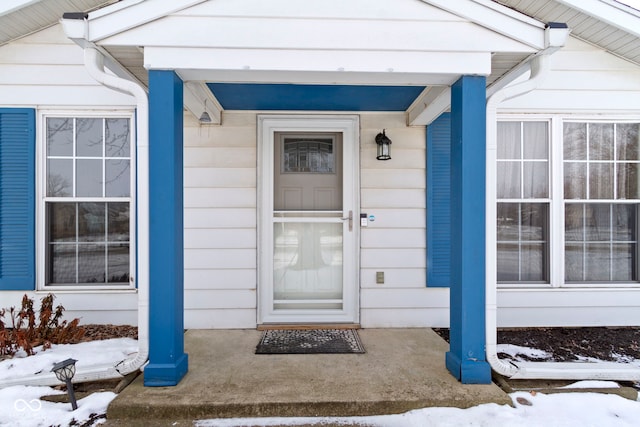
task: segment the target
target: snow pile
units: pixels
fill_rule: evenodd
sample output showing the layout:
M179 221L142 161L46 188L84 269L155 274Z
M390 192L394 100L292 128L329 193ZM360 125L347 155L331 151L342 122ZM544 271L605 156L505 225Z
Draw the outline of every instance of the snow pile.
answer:
M85 342L77 344L70 344L52 345L51 349L43 351L41 346L34 348L36 355L28 357L22 352L16 354L14 358L0 361L0 381L5 380L24 377L44 372L50 372L54 364L72 357L77 360L76 367L107 364L114 365L121 361L130 357L138 351L138 341L127 337L107 340Z
M497 353L501 353L506 354L510 356L515 360L519 361L532 360L532 359L539 360L552 360L552 355L546 351L532 348L519 346L510 344L498 344L496 347ZM524 359L520 356L526 356L529 359Z

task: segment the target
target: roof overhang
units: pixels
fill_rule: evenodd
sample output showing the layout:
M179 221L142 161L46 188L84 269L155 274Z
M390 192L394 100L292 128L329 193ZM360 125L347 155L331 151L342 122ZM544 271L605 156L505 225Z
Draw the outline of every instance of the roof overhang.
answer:
M144 70L175 70L184 81L199 83L190 87L195 104L186 106L197 116L203 109L199 101L210 95L198 91L217 87L204 83L251 84L276 84L299 93L309 93L309 85L336 85L336 97L352 92L364 96L354 101L354 105L369 106L377 91L393 95L378 98L388 100L379 107L393 111L398 104L407 104L405 99L407 88L419 95L424 89L451 85L462 75L484 75L494 80L492 58L503 54L516 64L546 47L544 24L489 0L461 0L454 2L443 0L383 0L373 6L365 0L329 0L306 3L304 8L295 0L229 2L198 0L125 0L91 13L83 20L62 20L67 35L81 45L96 45L118 59L118 51L139 52ZM255 99L245 105L262 105L260 100L250 92ZM244 86L217 86L219 90ZM356 90L350 86L364 86L367 90ZM413 119L421 117L420 112L413 111ZM338 105L337 97L326 105ZM422 105L414 103L414 109L420 110ZM411 124L426 124L415 120Z

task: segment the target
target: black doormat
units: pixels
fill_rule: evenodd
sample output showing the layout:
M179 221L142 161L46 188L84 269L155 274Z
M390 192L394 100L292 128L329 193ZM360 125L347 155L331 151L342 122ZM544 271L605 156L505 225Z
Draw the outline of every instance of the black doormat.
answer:
M285 329L283 330L268 330L264 331L260 341L256 348L255 354L317 354L328 353L332 354L347 353L365 353L365 350L355 329L305 329L301 330Z

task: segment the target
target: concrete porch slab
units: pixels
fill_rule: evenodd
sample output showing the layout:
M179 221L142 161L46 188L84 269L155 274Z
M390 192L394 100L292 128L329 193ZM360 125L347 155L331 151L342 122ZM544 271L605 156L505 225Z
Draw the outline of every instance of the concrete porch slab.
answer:
M511 404L510 397L496 385L464 385L455 380L445 368L445 354L449 345L430 329L360 329L359 334L366 350L365 354L263 355L253 354L262 332L255 330L188 330L185 335L185 348L189 356L189 372L176 387L143 387L142 375L117 396L107 410L107 425L163 425L179 425L188 420L215 418L315 416L357 416L399 413L423 407L454 407L465 408L485 403Z

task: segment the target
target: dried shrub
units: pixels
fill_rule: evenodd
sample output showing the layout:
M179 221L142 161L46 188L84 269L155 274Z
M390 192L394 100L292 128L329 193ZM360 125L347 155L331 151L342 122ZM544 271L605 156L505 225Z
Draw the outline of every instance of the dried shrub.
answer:
M52 344L64 344L77 342L84 336L84 329L80 327L78 317L69 322L62 319L64 308L60 303L54 308L55 295L49 294L41 299L41 305L37 315L34 309L34 301L25 294L22 299L20 310L13 307L6 309L0 309L0 356L11 356L21 349L29 355L34 355L34 347L42 345L44 349L50 348ZM8 313L8 321L4 319Z

